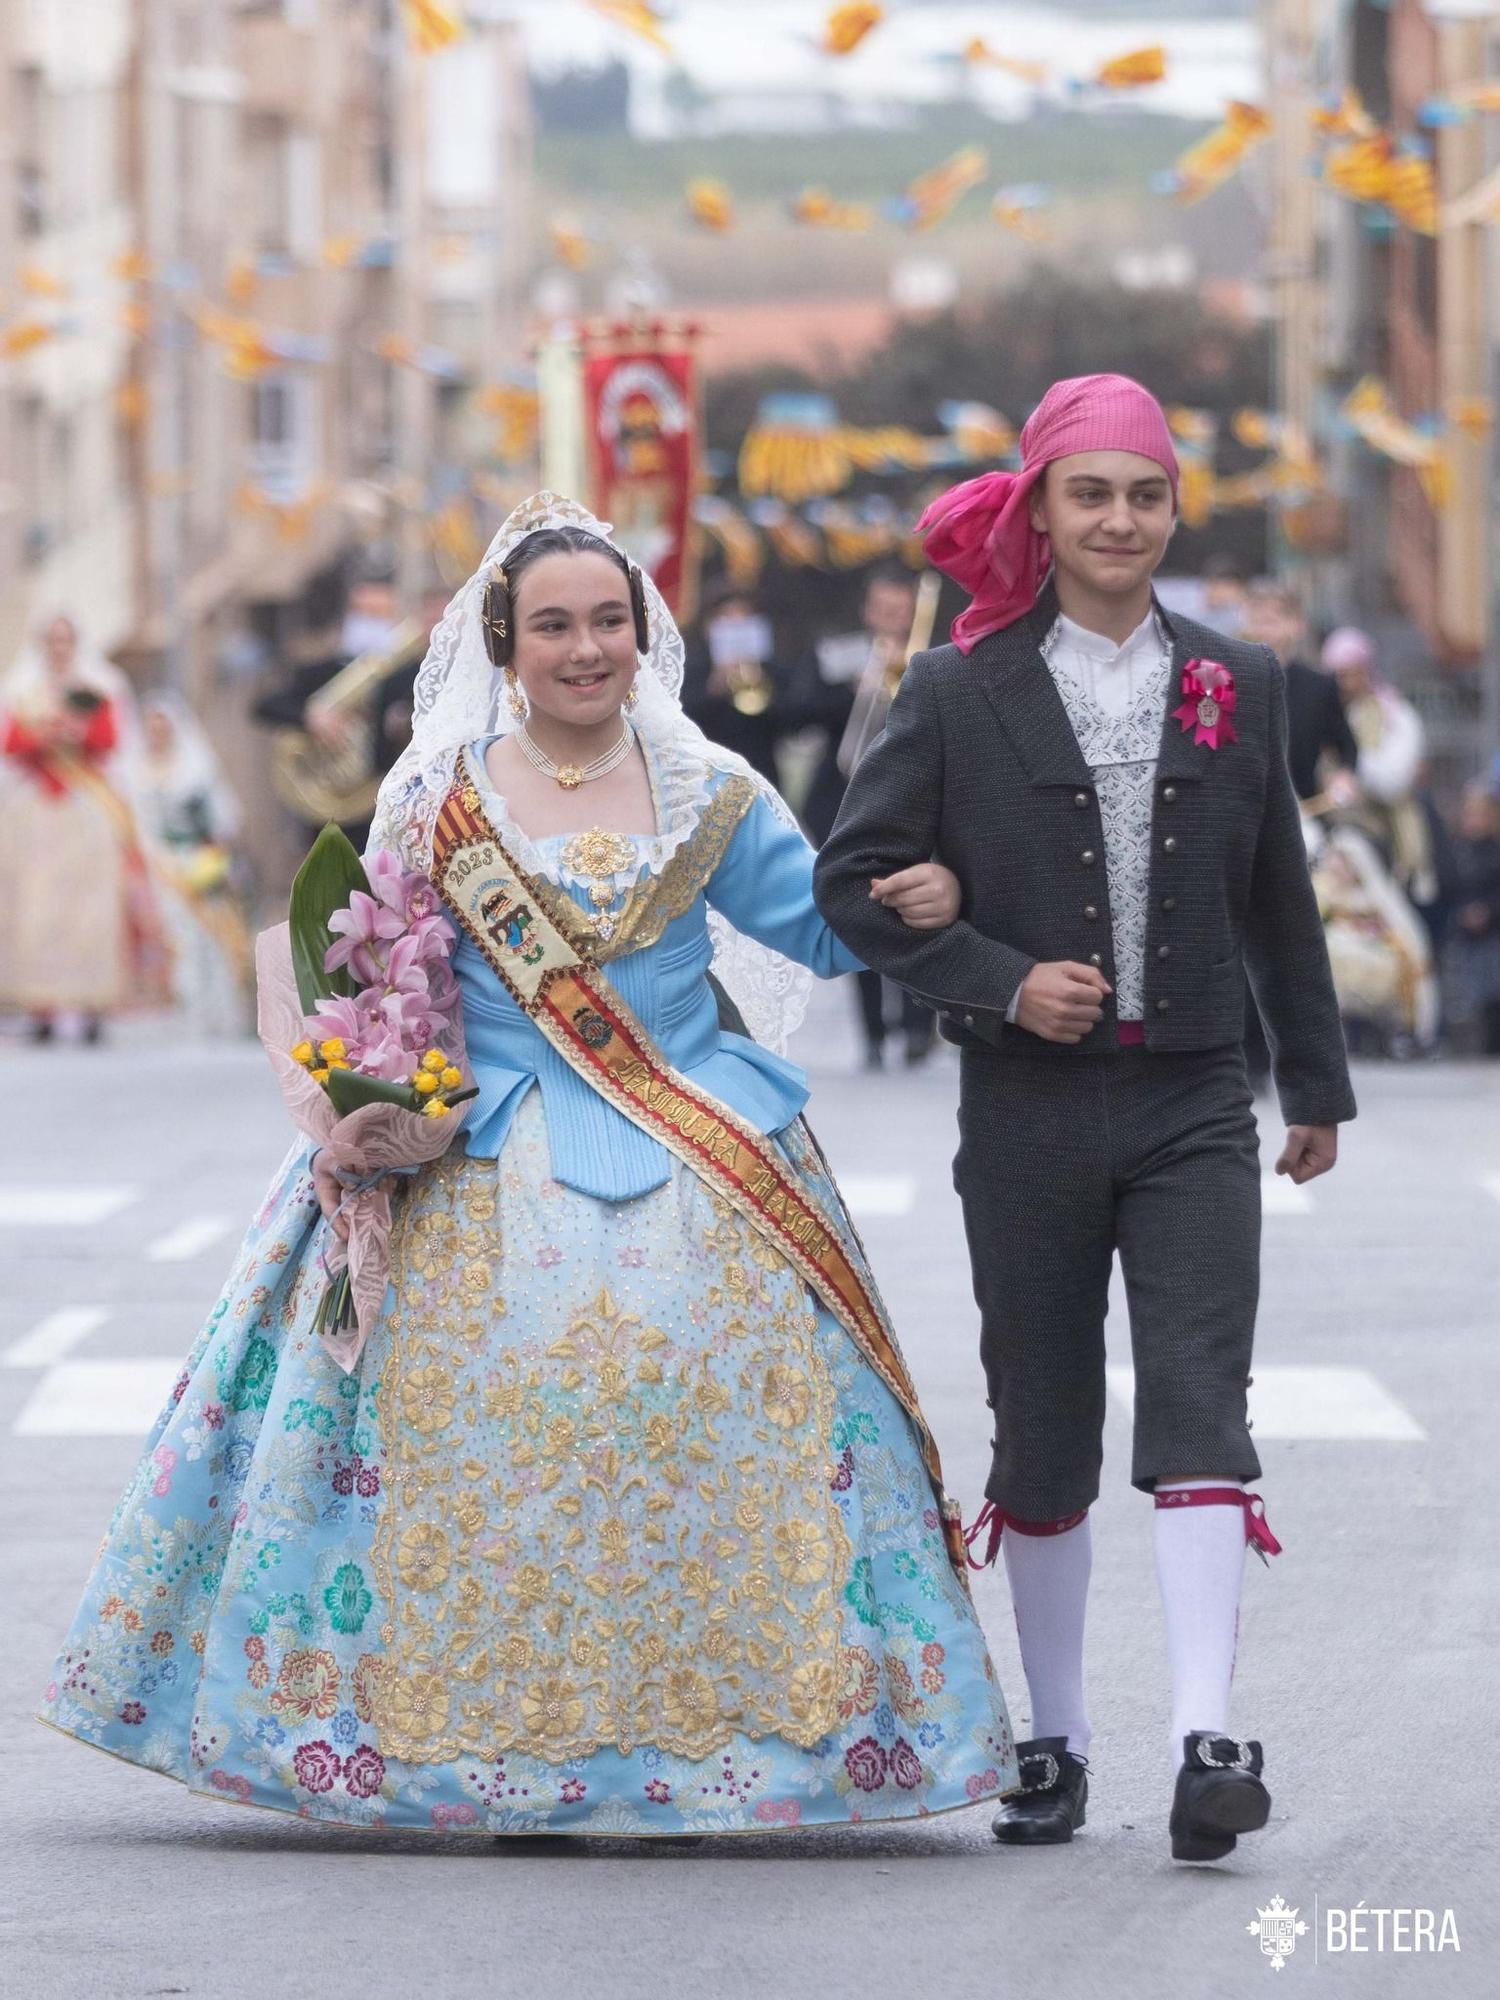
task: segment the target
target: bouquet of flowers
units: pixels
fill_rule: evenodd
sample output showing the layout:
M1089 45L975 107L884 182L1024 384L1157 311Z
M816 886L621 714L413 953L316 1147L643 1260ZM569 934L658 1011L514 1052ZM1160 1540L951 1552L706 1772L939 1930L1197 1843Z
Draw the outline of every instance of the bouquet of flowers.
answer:
M389 1273L390 1176L413 1172L446 1152L474 1090L466 1068L458 987L449 963L457 936L429 881L382 852L366 867L347 838L331 824L319 836L293 883L289 922L264 933L257 941L258 1031L295 1122L327 1156L349 1190L339 1213L349 1226L347 1244L332 1230L322 1258L331 1282L318 1311L315 1330L341 1367L351 1372L383 1302Z

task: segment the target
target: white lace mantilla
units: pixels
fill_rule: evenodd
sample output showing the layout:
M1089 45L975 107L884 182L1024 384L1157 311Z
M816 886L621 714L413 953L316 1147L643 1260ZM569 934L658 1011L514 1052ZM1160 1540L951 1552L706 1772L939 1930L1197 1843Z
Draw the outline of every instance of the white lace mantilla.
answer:
M1067 674L1052 667L1056 626L1041 646L1084 758L1091 770L1101 813L1111 920L1118 1019L1139 1021L1144 1015L1145 949L1156 769L1171 674L1172 647L1162 632L1159 657L1122 715L1112 716Z

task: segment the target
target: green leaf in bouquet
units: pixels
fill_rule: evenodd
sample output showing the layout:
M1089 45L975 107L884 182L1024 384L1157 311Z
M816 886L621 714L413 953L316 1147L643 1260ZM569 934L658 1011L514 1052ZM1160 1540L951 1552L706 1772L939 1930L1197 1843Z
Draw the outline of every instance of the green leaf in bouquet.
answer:
M334 940L329 928L330 915L347 906L355 889L370 894L370 885L357 850L342 831L331 822L323 827L298 871L291 890L289 917L292 960L301 1007L310 1014L324 997L353 997L360 989L346 966L325 972L323 959Z
M396 1104L408 1109L416 1109L419 1103L412 1086L365 1075L350 1069L331 1069L325 1088L329 1097L340 1117L346 1116L368 1104L377 1103Z

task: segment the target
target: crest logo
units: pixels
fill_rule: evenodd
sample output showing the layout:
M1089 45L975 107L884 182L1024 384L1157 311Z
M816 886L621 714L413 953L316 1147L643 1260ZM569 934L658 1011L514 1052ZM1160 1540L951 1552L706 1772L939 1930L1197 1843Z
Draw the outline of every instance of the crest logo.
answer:
M1274 1896L1267 1907L1258 1909L1256 1919L1245 1927L1250 1934L1258 1937L1261 1954L1269 1958L1273 1969L1280 1971L1295 1949L1297 1938L1305 1934L1308 1928L1306 1922L1300 1919L1298 1909L1288 1907L1283 1896Z

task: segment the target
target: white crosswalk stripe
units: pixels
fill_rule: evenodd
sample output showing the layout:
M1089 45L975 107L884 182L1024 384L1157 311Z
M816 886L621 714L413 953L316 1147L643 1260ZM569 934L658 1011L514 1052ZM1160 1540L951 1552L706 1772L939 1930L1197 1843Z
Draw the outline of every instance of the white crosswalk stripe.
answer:
M1270 1172L1262 1175L1262 1208L1265 1215L1299 1215L1312 1213L1313 1204L1306 1188L1298 1186L1286 1177Z
M915 1206L919 1184L915 1176L902 1174L855 1174L839 1176L839 1186L847 1206L856 1220L907 1216Z
M141 1190L135 1186L24 1185L0 1185L0 1227L53 1228L87 1227L106 1221L140 1199Z
M1380 1381L1363 1368L1339 1366L1256 1365L1248 1398L1249 1412L1256 1440L1423 1442L1427 1433ZM1134 1405L1134 1375L1130 1367L1112 1366L1107 1371L1110 1391L1127 1410Z
M14 1426L15 1435L32 1437L143 1436L156 1420L181 1367L181 1358L64 1361L48 1369L20 1412Z
M1496 1200L1500 1202L1500 1173L1486 1175L1482 1177L1482 1185L1487 1193Z
M148 1245L145 1255L148 1261L158 1263L186 1262L210 1248L229 1232L232 1224L224 1217L210 1215L189 1218Z
M58 1309L41 1320L8 1349L0 1359L4 1366L19 1368L48 1367L61 1360L83 1339L107 1321L110 1316L109 1309L95 1306L73 1306Z

